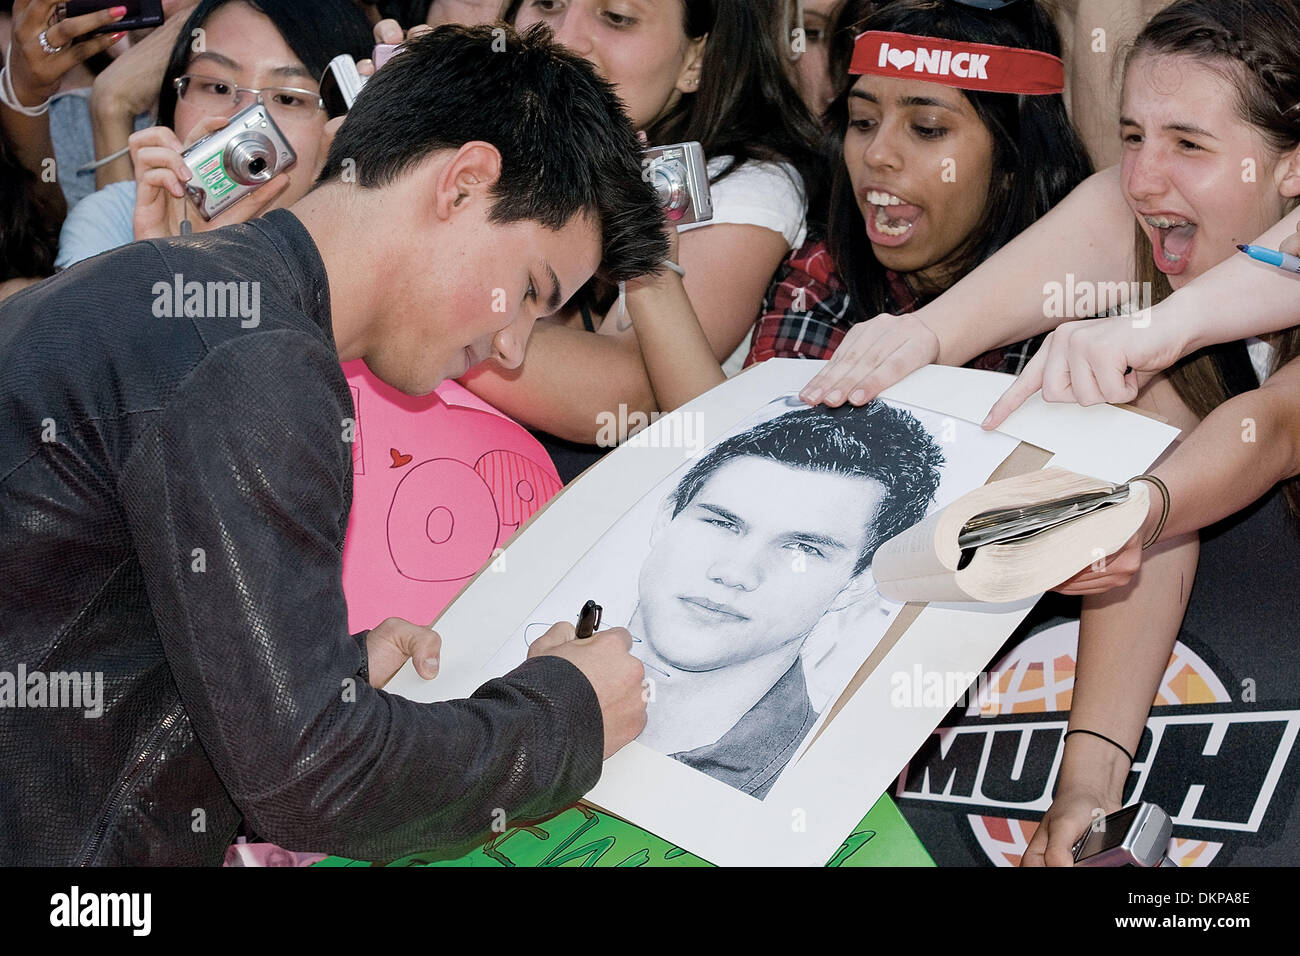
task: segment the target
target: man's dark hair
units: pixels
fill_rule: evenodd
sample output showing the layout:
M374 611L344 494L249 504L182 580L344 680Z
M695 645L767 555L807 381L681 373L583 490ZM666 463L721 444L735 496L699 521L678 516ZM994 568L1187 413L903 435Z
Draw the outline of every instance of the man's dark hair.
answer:
M686 508L720 467L742 457L757 457L793 467L873 480L884 486L885 493L876 515L872 518L866 545L852 573L856 576L869 567L879 544L922 520L937 490L945 458L931 435L911 413L891 407L877 400L862 408L817 406L782 415L722 441L697 462L679 483L673 495L673 519Z
M412 41L366 84L333 142L318 184L340 178L346 158L354 161L356 180L363 187L380 188L413 168L434 151L459 148L472 140L495 145L502 158L501 174L492 191L491 222L504 223L531 220L558 231L578 213L592 214L603 234L602 276L614 282L652 273L667 254L664 221L654 190L642 177L639 142L611 86L599 78L588 63L555 44L544 27L521 35L508 27L441 27Z

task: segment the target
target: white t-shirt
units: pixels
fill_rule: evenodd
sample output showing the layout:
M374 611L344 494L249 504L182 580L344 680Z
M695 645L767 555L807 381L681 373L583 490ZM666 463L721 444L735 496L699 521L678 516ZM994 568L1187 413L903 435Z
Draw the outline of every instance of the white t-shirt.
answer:
M62 227L56 268L65 269L81 261L134 241L133 219L136 195L136 184L132 179L113 183L87 196L71 209Z
M1267 379L1274 359L1275 349L1268 343L1257 337L1251 337L1245 340L1249 357L1256 373L1257 377L1261 384Z
M721 224L754 225L782 234L790 250L802 247L807 235L807 203L800 175L791 164L752 160L731 172L720 182L710 187L715 216L709 220L678 227L679 233ZM740 371L750 349L751 333L747 334L736 350L721 366L728 377ZM716 175L732 160L728 155L710 159L706 165L711 178Z

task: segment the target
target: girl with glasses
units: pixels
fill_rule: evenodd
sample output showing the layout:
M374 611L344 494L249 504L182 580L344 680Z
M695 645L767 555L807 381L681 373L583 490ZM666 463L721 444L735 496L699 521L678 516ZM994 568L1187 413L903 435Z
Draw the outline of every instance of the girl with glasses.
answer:
M370 49L367 18L348 0L287 0L261 5L245 0L203 0L189 17L171 54L160 91L158 124L133 135L130 141L135 178L97 191L73 209L63 227L58 264L60 268L134 240L177 235L187 219L193 232L205 231L254 218L273 208L288 207L308 192L327 153L326 112L318 83L332 57L345 52L360 58ZM188 175L180 153L199 138L225 127L232 116L255 102L262 102L297 155L297 163L212 220L204 222L185 197L182 183Z

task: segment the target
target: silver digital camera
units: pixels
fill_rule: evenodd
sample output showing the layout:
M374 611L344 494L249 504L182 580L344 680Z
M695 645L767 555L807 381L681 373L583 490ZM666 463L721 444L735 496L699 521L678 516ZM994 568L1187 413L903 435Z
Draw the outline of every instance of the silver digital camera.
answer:
M204 220L210 220L232 206L280 173L295 166L297 155L262 104L254 104L234 116L228 125L196 142L181 154L192 175L185 187L187 194Z
M1074 862L1076 866L1097 867L1131 866L1150 867L1162 865L1172 833L1172 819L1155 803L1144 802L1126 807L1107 816L1081 837L1074 847Z
M668 222L677 226L713 219L713 211L707 167L701 144L696 141L672 145L650 148L643 151L642 178L654 187Z

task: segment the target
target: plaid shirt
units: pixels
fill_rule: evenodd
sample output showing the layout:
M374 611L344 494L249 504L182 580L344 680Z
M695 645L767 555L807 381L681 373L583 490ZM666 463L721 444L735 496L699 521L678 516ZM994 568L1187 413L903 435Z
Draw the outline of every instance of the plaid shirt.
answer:
M850 297L836 271L824 240L809 243L792 253L780 267L764 299L761 313L755 325L747 366L776 357L829 359L854 323L850 316ZM1040 346L1045 336L1037 336L1028 340L984 353L968 363L966 367L1018 374ZM923 305L900 274L886 270L892 314L907 314Z

